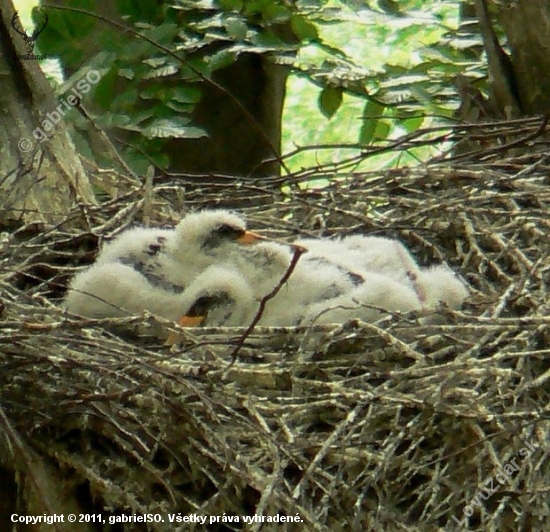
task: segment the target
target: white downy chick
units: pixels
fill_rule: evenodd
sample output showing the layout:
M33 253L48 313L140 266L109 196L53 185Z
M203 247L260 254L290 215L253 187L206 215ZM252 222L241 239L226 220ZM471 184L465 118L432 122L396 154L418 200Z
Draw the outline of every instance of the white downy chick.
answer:
M256 312L258 305L248 284L242 275L235 271L221 266L211 266L197 276L184 293L181 306L182 312L178 321L180 325L185 327L194 326L245 326L250 323Z
M310 251L310 256L317 256L322 257L352 272L359 274L363 272L375 272L407 284L419 273L420 269L416 262L406 247L399 241L383 237L352 235L337 240L329 239L301 239L294 242L305 247Z
M309 306L302 322L304 324L343 323L348 320L357 318L367 322L374 322L384 317L387 313L421 311L423 306L417 294L411 287L383 275L372 272L366 275L365 282L350 292L335 298Z
M455 276L451 269L444 265L426 269L420 268L408 249L399 241L382 237L354 235L337 240L325 240L305 239L296 241L310 250L310 257L318 255L364 276L366 272L373 272L385 276L413 289L424 306L428 309L433 308L439 300L445 301L452 308L459 308L467 294L467 290L460 280Z
M269 293L275 286L286 272L290 264L292 254L289 246L282 245L277 243L264 241L252 246L243 246L234 250L225 257L224 264L236 270L244 277L251 288L256 298L260 299Z
M359 234L343 238L342 242L361 253L367 268L385 275L405 284L412 286L426 310L434 309L439 301L446 302L452 310L460 308L468 294L467 288L447 265L443 264L427 268L420 268L406 247L398 241L380 237L364 237Z
M418 275L420 268L408 249L400 241L383 237L356 235L352 235L342 239L342 243L353 252L360 263L367 271L373 271L391 278L399 282L409 284Z
M69 287L64 303L65 308L71 313L91 318L122 317L139 314L146 310L156 315L175 321L182 314L182 293L163 289L153 285L140 273L131 266L117 262L108 262L94 265L74 277Z
M319 256L310 256L307 250L300 257L290 277L273 299L268 302L265 316L261 323L265 325L294 325L304 313L307 305L324 301L344 294L352 290L362 282L362 277ZM289 268L293 254L292 246L271 242L264 242L229 255L230 264L237 269L248 282L258 300L266 296L280 281Z
M229 258L231 254L238 251L244 245L254 244L264 239L261 236L246 230L246 223L239 215L223 210L206 210L187 215L178 223L173 234L166 243L167 253L178 263L184 266L194 277L211 265L229 262Z
M96 263L119 262L121 258L125 258L145 261L155 256L162 251L167 240L173 233L174 229L135 227L126 230L120 233L111 241L104 245L97 257Z
M309 250L309 257L323 258L340 267L349 271L358 273L365 270L362 253L346 244L344 239L320 238L321 239L307 238L295 240L294 244L300 245Z
M169 290L182 290L185 284L189 279L189 274L184 265L177 263L166 251L167 242L174 236L174 229L143 228L138 227L129 229L121 233L114 239L103 247L96 260L95 264L120 263L131 267L144 276L152 285Z
M425 306L428 308L435 308L440 300L445 303L452 309L459 309L468 295L468 291L465 285L447 265L443 264L440 265L422 269L418 277L418 283L425 295Z

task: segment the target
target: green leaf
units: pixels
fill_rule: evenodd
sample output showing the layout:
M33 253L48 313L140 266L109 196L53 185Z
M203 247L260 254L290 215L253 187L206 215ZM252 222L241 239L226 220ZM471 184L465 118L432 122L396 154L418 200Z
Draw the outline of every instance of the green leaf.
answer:
M173 23L165 23L153 27L145 31L142 31L143 35L161 44L168 44L172 42L174 38L179 32L179 26Z
M155 153L150 154L151 161L158 167L162 169L168 169L170 162L170 157L166 154L159 152Z
M106 110L110 109L113 96L116 92L115 89L119 81L118 78L118 69L116 65L114 65L107 73L103 74L99 82L95 85L94 96L95 100L102 108Z
M202 92L198 86L180 86L169 91L170 99L175 101L179 103L191 104L195 104L200 100Z
M153 69L143 76L143 79L155 79L173 76L175 74L179 71L179 66L174 63L167 63L162 66L158 68Z
M132 123L135 124L139 124L146 121L150 119L154 116L156 116L155 111L150 108L149 108L136 112L134 112L132 116ZM142 128L138 129L137 130L141 131Z
M94 40L98 37L102 39L107 32L112 35L112 31L97 28L97 19L68 11L34 7L32 13L32 18L36 26L44 22L46 12L49 19L37 41L38 50L44 54L61 57L63 61L63 67L70 66L76 69L82 66L87 53L85 43L90 34L94 32ZM80 0L78 7L94 11L94 6L92 0ZM30 35L34 28L25 28Z
M379 121L384 111L384 106L373 100L366 101L363 111L362 120L362 124L359 135L359 143L367 145L371 143L374 138Z
M291 16L289 10L285 6L276 4L275 3L271 3L262 9L262 16L265 22L270 25L287 23Z
M206 64L204 60L200 58L188 58L182 66L180 72L180 76L182 80L191 81L197 81L201 79L201 75L206 77L210 77L212 70L209 64Z
M131 81L132 80L136 77L135 74L134 70L130 68L120 68L117 72L119 76Z
M122 15L129 16L130 21L134 22L137 21L154 21L157 16L162 12L158 4L147 0L116 0L118 12Z
M158 100L163 101L167 99L167 88L159 83L159 85L155 84L147 88L140 92L140 97L144 100Z
M237 41L244 41L247 35L248 29L247 23L239 17L234 16L230 16L225 19L225 28L229 36L233 39Z
M132 119L126 114L118 114L106 112L97 119L97 123L100 127L107 128L118 127L123 128L131 123Z
M142 58L147 56L157 51L155 48L154 52L151 44L141 39L137 38L127 43L123 46L112 41L111 44L106 44L112 51L116 51L118 59L128 64L134 63Z
M244 2L241 0L219 0L220 7L224 10L227 11L242 11Z
M112 109L125 109L133 111L133 107L134 107L138 99L138 93L137 89L130 89L112 98L111 105Z
M236 55L233 51L227 49L223 49L218 52L212 55L208 60L208 65L212 71L215 71L230 65L235 61Z
M340 106L343 98L342 93L343 92L341 87L325 87L321 92L319 96L319 100L318 104L321 111L324 116L329 119L336 113Z
M170 101L165 103L166 107L174 111L178 114L189 114L193 112L195 106L190 104L185 104L173 101Z
M284 47L286 43L284 43L278 35L273 32L268 30L258 31L250 30L248 36L248 41L259 47Z
M155 154L148 151L146 155L143 153L133 148L128 148L121 151L124 159L136 173L141 174L145 174L148 170L151 164L151 160L155 158Z
M387 122L383 120L379 120L377 124L374 136L374 140L386 140L388 137L391 131L391 125Z
M170 119L157 119L150 123L147 127L143 129L143 134L149 138L199 138L207 136L206 131L201 128L194 126L189 126L184 123L185 119L181 120L177 117Z
M397 16L402 16L403 14L400 9L399 2L392 0L379 0L378 3L379 7L385 12L392 15Z
M417 117L413 117L406 119L403 120L402 123L403 126L409 134L410 133L416 131L421 127L424 121L424 117L422 116L415 116Z
M319 38L316 26L304 17L300 15L293 15L291 18L291 28L295 35L302 41L318 40Z

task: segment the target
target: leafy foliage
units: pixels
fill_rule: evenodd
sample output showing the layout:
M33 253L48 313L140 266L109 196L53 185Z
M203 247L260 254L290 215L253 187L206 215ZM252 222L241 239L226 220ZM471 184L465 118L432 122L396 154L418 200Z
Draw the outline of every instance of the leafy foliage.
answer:
M412 1L392 2L349 0L331 3L311 17L319 29L319 41L301 50L296 62L297 73L302 79L312 82L317 88L309 88L303 83L290 82L289 103L299 107L300 124L293 123L284 145L290 150L297 144L328 144L335 138L342 144L367 146L389 140L400 134L443 121L451 120L459 102L453 79L460 73L484 89L485 69L481 55L481 44L476 25L462 18L462 9L468 2L432 2ZM326 155L304 151L296 156L295 166L301 167L350 156L350 150L341 151L327 150ZM339 88L344 96L336 112L326 113L327 87ZM315 114L309 102L316 101L329 122ZM423 148L421 152L411 154L413 158L430 156L430 152ZM399 161L385 156L380 164L391 165ZM295 85L300 94L309 93L300 100L294 94ZM289 109L286 120L291 120L293 111Z
M266 54L275 61L292 65L296 76L318 87L316 95L299 107L299 118L295 118L290 129L301 144L337 140L364 145L380 142L438 120L450 119L458 103L452 80L458 73L483 81L484 71L480 58L480 41L474 28L460 26L459 2L454 2L327 0L306 0L291 2L280 0L203 0L197 1L179 0L161 5L145 1L118 0L111 5L108 19L120 22L114 25L92 15L94 4L91 0L71 0L63 5L86 11L50 10L50 29L39 42L42 53L59 57L66 73L76 79L80 69L92 67L102 75L86 102L92 106L90 112L99 128L114 128L120 132L126 146L122 153L137 170L142 170L152 161L166 168L168 159L163 152L163 138L192 138L209 134L191 123L191 113L200 100L203 82L216 71L232 63L243 53ZM123 30L120 24L136 29L144 38ZM309 104L316 100L318 113ZM322 137L324 130L329 130L329 137ZM90 47L96 53L89 58Z
M113 4L105 18L93 16L94 3L89 0L71 0L62 6L69 9L49 10L51 31L40 42L41 52L59 58L67 75L76 81L90 66L102 76L84 102L98 127L118 130L126 146L123 155L136 170L141 171L152 161L162 167L167 167L167 159L163 155L163 142L150 142L155 139L178 138L196 138L209 133L191 124L191 113L201 97L201 85L217 70L232 63L243 53L268 54L287 58L295 54L301 44L317 38L316 27L295 7L286 2L262 1L243 2L230 0L192 2L183 0L161 5L145 1L134 2L119 0ZM323 2L308 2L309 8L319 8ZM130 33L125 27L135 29Z

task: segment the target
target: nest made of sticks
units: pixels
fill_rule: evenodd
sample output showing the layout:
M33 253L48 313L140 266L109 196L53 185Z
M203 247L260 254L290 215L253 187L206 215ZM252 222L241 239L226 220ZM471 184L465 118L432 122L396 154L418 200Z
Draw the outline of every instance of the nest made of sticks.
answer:
M481 166L469 161L457 166L437 165L372 174L330 173L326 188L305 191L291 183L284 193L270 182L217 180L199 185L191 179L164 178L145 191L141 183L98 207L78 205L70 222L54 228L31 224L12 230L4 237L0 279L2 297L0 415L4 509L26 513L160 514L165 522L124 524L124 530L446 530L459 529L511 531L548 529L550 326L548 290L550 285L550 170L542 158L503 160ZM148 316L111 320L76 320L65 315L58 305L70 275L93 260L101 240L134 223L173 224L185 209L207 206L234 207L246 214L251 227L278 237L363 233L384 235L404 240L423 264L445 260L467 281L472 294L462 312L441 309L437 322L428 326L413 316L391 316L378 325L358 322L312 328L255 329L246 337L233 328L186 332L182 344L173 350L143 332L171 325ZM170 523L168 514L207 516L206 523ZM301 522L272 522L275 515L298 516ZM138 336L113 332L112 325L140 331ZM256 522L247 525L242 517L257 515Z

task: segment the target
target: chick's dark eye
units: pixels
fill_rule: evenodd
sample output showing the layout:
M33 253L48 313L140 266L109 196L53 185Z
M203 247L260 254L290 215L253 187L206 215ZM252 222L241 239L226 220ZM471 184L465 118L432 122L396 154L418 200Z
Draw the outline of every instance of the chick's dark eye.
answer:
M347 272L348 277L351 281L353 285L357 286L363 284L364 282L364 278L360 275L353 272Z
M188 312L187 315L191 317L197 317L206 316L210 307L212 306L212 297L202 297L196 300L196 301Z
M235 241L246 233L243 229L238 228L225 224L223 224L213 230L203 243L202 247L207 250L213 250L225 243L229 241Z
M229 225L224 224L219 227L216 232L221 238L235 240L242 236L245 233L244 229L237 228Z
M188 310L187 316L192 317L199 317L206 316L213 307L222 306L228 305L231 301L230 297L224 293L208 296L204 296L197 299L189 311Z
M161 248L161 245L157 244L150 244L148 247L147 254L152 256L156 255L160 252Z

